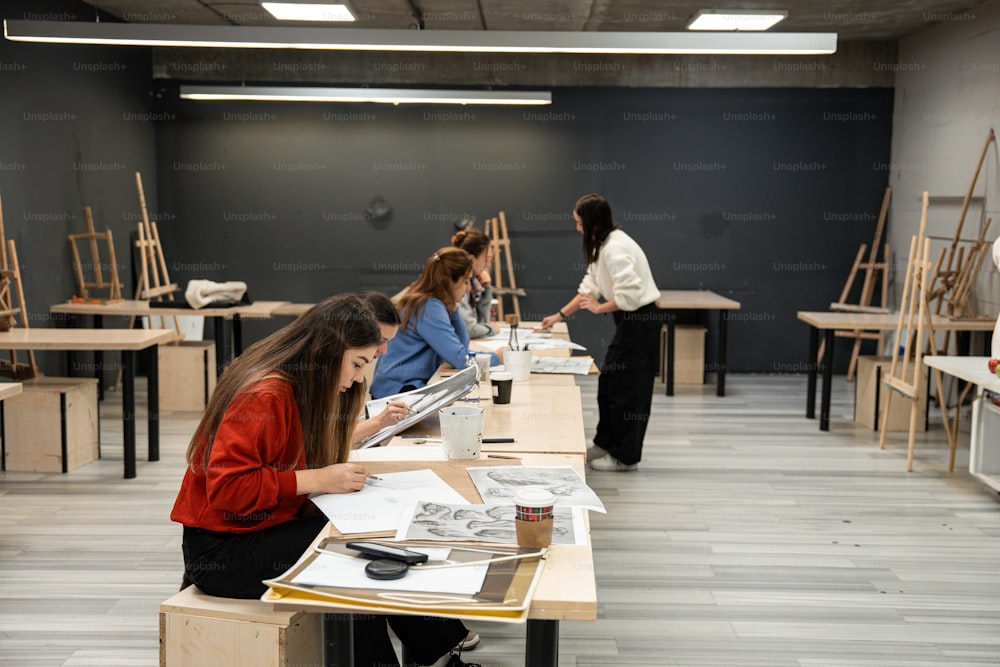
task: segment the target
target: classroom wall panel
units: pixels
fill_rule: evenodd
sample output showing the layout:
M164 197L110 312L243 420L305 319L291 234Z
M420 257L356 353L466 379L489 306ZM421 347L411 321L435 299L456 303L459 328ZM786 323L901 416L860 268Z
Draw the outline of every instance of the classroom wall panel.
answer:
M585 268L570 212L575 199L592 190L609 196L620 224L645 247L660 288L713 289L744 302L730 324L730 366L733 371L784 372L804 370L807 330L794 319L797 309L824 309L839 296L860 244L871 242L884 188L891 135L892 91L887 89L637 89L606 91L554 89L552 107L460 107L181 102L168 90L160 107L172 120L157 123L158 193L176 223L160 227L177 279L246 280L255 298L312 301L337 291L372 288L394 293L412 279L435 248L447 244L457 217L473 214L479 224L504 209L511 233L518 284L529 292L521 304L526 318L539 319L570 298ZM571 331L600 359L613 330L607 318L581 314L571 320ZM394 210L390 220L369 219L365 212L375 198L384 198ZM715 361L714 315L707 342L708 363ZM251 323L250 335L264 335L278 323Z

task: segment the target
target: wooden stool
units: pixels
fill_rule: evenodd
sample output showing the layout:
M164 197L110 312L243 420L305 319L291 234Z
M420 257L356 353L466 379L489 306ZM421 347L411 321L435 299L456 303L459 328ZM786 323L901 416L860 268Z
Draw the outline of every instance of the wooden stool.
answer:
M179 343L157 346L161 411L205 411L216 383L216 363L215 346L212 341L185 341Z
M321 665L323 649L321 615L297 611L277 611L263 601L222 598L207 595L193 585L160 604L160 667L217 667L221 665L239 665L243 667L290 667L294 665Z
M42 472L68 472L99 458L99 439L97 393L97 380L93 378L74 378L41 377L23 381L23 393L3 401L3 467L9 471Z

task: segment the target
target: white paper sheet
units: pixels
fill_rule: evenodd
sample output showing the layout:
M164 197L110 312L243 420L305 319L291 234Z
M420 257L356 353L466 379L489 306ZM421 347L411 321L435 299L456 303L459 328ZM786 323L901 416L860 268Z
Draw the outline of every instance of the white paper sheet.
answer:
M553 357L532 357L531 373L571 374L582 375L588 375L594 360L589 356L569 357L561 358Z
M552 337L551 333L532 332L518 329L518 343L521 349L537 350L562 349L585 350L584 346L565 339ZM509 341L509 329L504 329L494 336L474 340L472 345L495 352L507 346Z
M487 504L512 504L516 490L524 488L536 488L548 490L555 495L555 507L575 506L606 513L606 509L598 496L579 476L570 466L492 466L468 468L468 472L481 496Z
M411 566L404 577L394 580L378 580L369 578L363 570L371 560L364 558L321 553L292 580L294 584L342 588L359 588L392 591L415 591L435 594L434 601L443 602L439 596L448 594L463 595L473 595L481 590L489 565L472 565L460 567L429 569L421 571L419 567Z
M459 504L468 502L462 496L430 469L380 474L382 480L375 485L366 485L360 492L343 494L322 494L311 499L342 534L395 530L398 524L400 513L415 501L422 500Z
M516 544L516 534L513 505L493 505L473 504L453 505L420 501L412 506L412 510L401 515L401 520L395 540L428 540L485 542L507 544ZM553 544L586 545L586 534L582 507L556 507L554 511Z
M365 448L385 440L409 428L454 401L469 393L476 386L478 377L478 367L474 364L436 383L410 391L367 402L366 409L368 418L379 415L390 401L400 401L406 403L413 411L398 422L382 429L364 440L360 447Z

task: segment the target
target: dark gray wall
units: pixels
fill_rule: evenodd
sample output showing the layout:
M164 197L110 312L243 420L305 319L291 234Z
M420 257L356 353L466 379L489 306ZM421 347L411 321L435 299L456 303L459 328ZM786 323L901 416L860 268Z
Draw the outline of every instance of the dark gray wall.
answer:
M149 50L19 44L0 39L0 182L6 238L15 240L23 274L31 327L57 326L48 313L49 305L66 300L77 290L67 234L87 231L82 207L91 206L98 231L110 228L115 238L121 277L128 284L127 238L140 214L133 172L141 171L148 184L156 185L154 119L149 108L151 64ZM42 20L93 20L94 9L77 2L22 2L4 2L3 17ZM64 372L61 355L39 355L44 370L50 374ZM155 187L147 187L147 196L155 206Z
M572 294L583 271L580 244L569 212L577 196L594 190L610 197L618 220L645 248L660 288L708 288L738 298L744 307L730 324L730 366L735 371L790 372L804 369L807 329L794 318L798 309L824 309L838 297L860 243L870 243L888 172L892 103L891 89L638 89L604 90L555 88L553 106L536 108L417 107L181 102L167 89L157 110L165 120L156 124L161 233L174 278L245 279L256 299L312 301L334 292L370 288L392 293L413 278L434 249L447 243L454 219L469 212L481 221L504 209L511 232L518 284L530 294L522 303L525 318L537 319L563 304ZM571 322L572 333L600 359L611 332L609 319L580 314ZM362 212L376 195L392 203L394 216L388 223L369 223ZM273 323L249 326L251 339L273 329ZM708 363L714 361L714 340L710 334Z

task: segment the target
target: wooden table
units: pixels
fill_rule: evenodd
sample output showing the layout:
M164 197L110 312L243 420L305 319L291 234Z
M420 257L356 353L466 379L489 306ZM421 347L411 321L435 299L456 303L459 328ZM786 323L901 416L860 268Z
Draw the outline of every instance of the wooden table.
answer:
M453 405L482 406L486 411L483 432L484 439L501 438L516 438L514 443L484 443L482 449L487 452L508 453L526 452L583 455L586 451L586 446L580 390L576 385L567 386L536 385L531 382L513 382L510 404L494 405L487 394L475 390L467 396L471 401L461 399ZM440 423L438 415L433 414L390 441L388 445L409 445L414 436L420 435L440 440Z
M1000 427L1000 409L988 392L1000 397L1000 377L988 370L989 357L929 356L923 356L923 363L941 373L946 373L976 386L976 396L973 405L970 445L969 472L996 491L1000 491L1000 442L995 431L987 427L987 415L994 414L992 421ZM945 427L950 450L950 470L953 465L954 457L957 446L957 432Z
M815 398L817 379L817 359L819 347L819 331L824 331L824 356L822 362L821 408L819 426L821 431L829 431L830 399L832 384L835 334L837 330L872 330L889 331L898 328L899 313L882 314L822 311L798 311L797 318L810 326L807 396L806 418L815 418ZM993 332L995 321L979 320L954 320L940 316L933 316L931 320L935 332L947 331L964 332L982 331Z
M0 401L20 394L23 390L22 384L18 382L0 382Z
M589 543L582 546L553 545L550 549L529 609L524 664L528 667L555 667L558 663L559 622L565 620L593 621L597 619L597 592L592 550ZM517 462L499 460L457 461L386 461L381 450L401 448L379 448L355 452L351 460L362 460L371 473L431 468L472 503L483 502L466 471L469 466L488 465L507 465ZM353 611L336 603L311 600L307 597L290 594L279 597L268 591L262 599L280 607L325 614L325 629L337 637L340 646L352 641L347 624L330 621L336 610ZM520 464L540 466L569 465L584 478L584 457L576 455L524 454ZM489 620L481 615L468 618L479 621ZM325 532L317 537L317 542L329 535ZM329 534L337 535L336 530L331 528Z
M725 377L727 366L727 319L729 310L737 310L742 307L739 302L708 290L661 290L659 299L655 302L659 309L668 311L679 310L718 310L717 396L725 396ZM667 347L668 355L665 380L666 394L671 397L674 393L675 334L676 321L674 317L668 317L666 321L667 331Z
M215 308L209 307L198 309L175 307L165 308L151 307L148 300L125 300L120 302L108 304L66 303L56 304L50 307L50 312L75 316L93 316L94 328L100 329L104 327L103 317L108 316L117 316L130 320L134 317L179 316L197 316L213 318L213 328L216 350L217 375L221 374L231 357L240 355L243 349L241 323L243 318L258 319L268 319L272 317L275 310L287 303L280 301L257 301L252 304L225 308ZM226 352L225 322L228 320L232 322L232 346L234 354L230 357ZM96 361L96 368L102 367L99 357Z
M33 328L28 329L15 329L0 333L0 350L110 351L120 351L122 359L123 393L124 475L125 479L136 478L135 407L135 352L147 349L148 381L148 459L156 462L159 458L159 420L158 367L157 344L173 339L175 331L165 329L79 329Z

